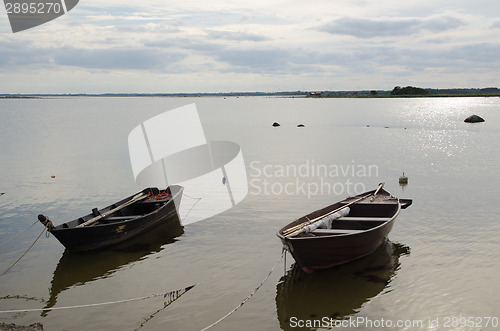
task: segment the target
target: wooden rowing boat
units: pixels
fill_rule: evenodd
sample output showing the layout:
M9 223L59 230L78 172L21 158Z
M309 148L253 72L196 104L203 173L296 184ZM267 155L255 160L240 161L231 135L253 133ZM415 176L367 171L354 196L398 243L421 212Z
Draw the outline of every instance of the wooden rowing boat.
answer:
M135 237L161 224L176 222L181 225L177 211L182 196L183 186L173 185L162 191L156 188L148 188L136 194L126 198L102 209L94 208L90 214L60 225L54 226L48 217L40 214L38 218L59 241L71 252L79 252L96 250L115 245Z
M381 184L377 190L369 191L333 204L304 216L290 223L278 231L277 235L286 249L291 253L297 263L304 271L309 273L317 270L324 269L360 258L373 252L389 234L400 211L410 206L413 200L405 199L398 199L383 189ZM331 222L323 222L329 218ZM324 223L316 228L319 223Z

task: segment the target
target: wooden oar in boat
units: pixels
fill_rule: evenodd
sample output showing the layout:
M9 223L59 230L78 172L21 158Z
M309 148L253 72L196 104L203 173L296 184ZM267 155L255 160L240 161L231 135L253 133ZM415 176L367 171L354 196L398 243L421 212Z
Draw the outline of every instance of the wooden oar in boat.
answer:
M354 200L345 205L338 208L321 216L319 216L313 219L295 226L284 231L283 234L284 236L289 237L295 236L303 232L304 230L303 228L322 219L327 216L337 212L353 204L358 202L371 196L376 197L376 196L380 190L384 185L384 183L380 183L377 189L373 194L371 193Z
M148 194L144 193L141 192L128 201L121 205L115 208L110 210L105 214L99 215L77 226L77 228L86 226L90 225L111 214L121 209L147 197L148 197Z
M385 183L380 183L378 188L377 189L374 193L370 200L370 201L374 201L374 200L378 193L383 187Z

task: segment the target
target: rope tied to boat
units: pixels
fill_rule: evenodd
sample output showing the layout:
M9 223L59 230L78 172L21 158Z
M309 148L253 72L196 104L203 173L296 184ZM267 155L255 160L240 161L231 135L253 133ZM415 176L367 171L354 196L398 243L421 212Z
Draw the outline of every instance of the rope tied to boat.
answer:
M28 252L35 244L40 238L45 231L50 231L49 228L49 227L51 224L53 228L52 222L47 218L45 219L49 222L44 223L44 227L42 231L35 240L29 247L13 264L0 274L0 277L4 275L5 274L17 264Z
M51 232L54 227L53 223L52 222L47 216L40 214L38 216L38 220L44 225L48 232Z
M23 230L21 231L17 234L0 244L0 248L1 247L14 239L18 237L23 233L32 227L39 222L37 221L35 221L35 222Z
M186 194L183 191L183 196L185 196L194 200L196 200L189 210L188 211L186 215L181 219L181 223L187 218L198 202L200 202L202 198L196 198Z
M178 299L184 294L196 286L198 284L194 284L186 287L182 289L171 291L164 293L153 294L145 296L135 298L127 299L105 302L98 303L77 305L71 306L56 307L40 308L29 309L15 310L8 310L0 311L0 313L15 313L38 312L44 312L54 310L61 310L93 307L107 305L123 303L143 300L150 299L158 297L163 297L167 302L164 307L164 308L172 303Z
M283 257L285 253L283 249L281 255L278 259L274 265L260 284L238 305L235 308L215 322L204 328L200 331L205 331L211 328L226 319L240 308L259 290L264 284L274 271L277 266Z
M106 302L57 307L37 308L32 309L10 310L0 310L0 314L5 313L16 313L39 312L45 312L55 310L61 310L83 308L93 307L137 301L150 299L162 296L166 301L163 307L154 313L142 323L136 330L141 328L158 313L178 299L184 294L196 286L206 281L202 281L202 282L191 285L184 288L164 293L154 294L135 298L112 301ZM285 256L286 251L282 249L282 253L268 273L258 286L239 304L235 308L215 322L204 328L200 331L205 331L215 326L230 316L245 304L265 283L274 271L281 260ZM33 244L30 247L13 265L2 274L3 275L19 261L36 242L47 228L45 227ZM12 297L8 296L0 299L9 299Z

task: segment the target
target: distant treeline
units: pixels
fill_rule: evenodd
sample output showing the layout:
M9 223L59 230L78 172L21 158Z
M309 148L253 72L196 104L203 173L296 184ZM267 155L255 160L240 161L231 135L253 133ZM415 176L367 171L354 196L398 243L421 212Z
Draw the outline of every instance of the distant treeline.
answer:
M164 93L100 93L96 94L82 93L63 93L59 94L55 93L39 94L0 94L0 98L16 98L51 97L202 97L221 96L225 97L240 96L304 96L309 94L311 92L301 91L285 91L281 92L214 92L198 93L194 92Z
M398 86L396 86L390 93L391 95L400 96L404 95L413 96L419 96L428 95L429 93L428 91L422 88L415 87L409 86L402 88Z
M422 88L410 86L403 87L397 86L392 90L374 90L352 91L325 91L311 92L307 95L310 97L419 97L424 96L435 97L440 96L444 97L449 96L500 96L500 89L495 87L481 88L463 88L441 89Z
M489 87L487 88L471 88L467 89L467 88L445 89L426 89L429 93L430 94L451 95L456 94L463 94L486 95L500 95L500 89L495 87Z
M295 97L331 97L335 98L350 97L357 97L361 98L368 97L419 97L423 96L434 97L459 96L500 96L500 89L495 87L481 88L464 88L438 89L422 88L410 86L403 87L397 86L392 90L371 90L349 91L293 91L271 92L224 92L216 93L212 92L204 93L112 93L92 94L80 93L58 94L0 94L0 98L32 98L55 97L81 96L92 97L208 97L212 96L225 97L254 96L272 96Z

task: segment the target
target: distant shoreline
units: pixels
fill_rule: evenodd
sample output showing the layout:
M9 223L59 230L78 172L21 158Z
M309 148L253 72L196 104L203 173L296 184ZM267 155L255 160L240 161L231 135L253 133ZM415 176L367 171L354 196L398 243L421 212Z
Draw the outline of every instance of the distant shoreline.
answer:
M391 91L385 90L340 91L297 91L275 92L232 92L210 93L98 93L94 94L84 93L44 93L36 94L32 93L6 94L0 94L0 99L29 99L59 97L237 97L260 96L288 97L305 98L435 98L458 97L500 97L500 89L496 88L486 88L482 89L426 89L429 94L421 95L392 95Z

